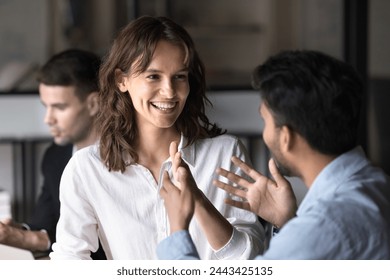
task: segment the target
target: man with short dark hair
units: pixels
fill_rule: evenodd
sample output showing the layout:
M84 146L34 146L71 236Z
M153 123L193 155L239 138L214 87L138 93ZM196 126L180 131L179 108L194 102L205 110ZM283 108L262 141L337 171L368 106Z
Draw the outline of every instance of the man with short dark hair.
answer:
M279 232L272 238L268 250L257 259L390 259L390 179L382 170L372 165L365 156L357 141L363 85L356 72L350 65L316 51L287 51L272 57L255 69L253 76L253 86L260 91L262 99L259 112L265 123L263 137L272 155L269 166L273 179L267 178L237 158L233 158L232 162L243 170L252 180L248 180L221 168L216 173L241 187L237 188L220 181L214 181L218 187L243 200L228 199L228 204L253 212L274 225ZM161 193L168 213L172 235L161 242L158 248L158 256L164 259L198 259L197 253L187 229L193 213L191 192L194 184L185 163L177 163L176 177L178 188L166 177ZM295 176L301 178L309 190L297 210L295 197L290 184L283 176ZM176 161L180 161L180 157L175 156Z
M54 141L45 152L42 163L42 173L45 180L30 223L18 224L8 220L0 222L0 243L33 251L50 251L51 245L55 240L56 228L60 213L59 188L60 181L63 170L74 152L94 143L97 139L94 123L95 116L98 111L98 74L101 61L99 57L88 51L74 49L62 52L53 56L38 72L39 92L41 101L47 110L44 121L49 127ZM100 252L95 258L97 259L104 258L104 253Z

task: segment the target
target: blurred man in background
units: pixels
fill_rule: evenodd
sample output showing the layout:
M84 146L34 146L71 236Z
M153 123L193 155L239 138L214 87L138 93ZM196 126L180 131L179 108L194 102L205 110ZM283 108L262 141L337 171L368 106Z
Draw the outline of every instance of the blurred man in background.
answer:
M0 222L0 243L11 246L29 250L35 253L41 253L48 254L51 250L51 245L55 242L56 228L60 213L59 188L62 173L68 161L76 151L94 143L97 139L94 124L95 115L98 111L98 74L101 61L99 57L90 52L75 49L65 51L55 55L39 70L37 79L39 83L39 92L41 101L47 110L44 121L49 127L54 140L45 152L41 167L44 180L43 186L32 217L31 221L27 223L16 223L9 219ZM104 253L101 248L91 256L95 259L105 259Z

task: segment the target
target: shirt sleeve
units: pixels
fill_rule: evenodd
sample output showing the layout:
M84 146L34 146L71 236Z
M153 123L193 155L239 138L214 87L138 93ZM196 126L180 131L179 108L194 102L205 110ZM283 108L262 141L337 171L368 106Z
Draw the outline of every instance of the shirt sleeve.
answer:
M339 226L330 219L325 216L313 215L307 215L304 217L300 217L290 220L271 240L269 249L261 256L257 256L256 259L282 260L293 259L302 259L306 260L313 259L335 259L339 258L346 252L351 252L352 248L347 235L343 232ZM340 242L341 239L345 242Z
M91 259L90 254L98 249L97 220L93 208L88 201L87 196L83 188L87 183L83 181L83 177L79 174L82 169L75 161L75 157L73 157L65 169L61 180L60 189L61 213L57 228L56 242L52 247L53 251L50 255L50 259Z
M157 247L157 255L160 260L198 260L199 256L194 244L188 231L183 229L182 231L178 231L172 234L160 242Z

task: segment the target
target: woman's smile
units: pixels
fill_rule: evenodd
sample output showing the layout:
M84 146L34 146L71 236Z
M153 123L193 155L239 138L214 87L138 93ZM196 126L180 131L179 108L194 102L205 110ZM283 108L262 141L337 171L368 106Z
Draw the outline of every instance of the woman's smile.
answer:
M176 107L177 103L178 102L151 102L152 106L157 109L166 112L171 112Z

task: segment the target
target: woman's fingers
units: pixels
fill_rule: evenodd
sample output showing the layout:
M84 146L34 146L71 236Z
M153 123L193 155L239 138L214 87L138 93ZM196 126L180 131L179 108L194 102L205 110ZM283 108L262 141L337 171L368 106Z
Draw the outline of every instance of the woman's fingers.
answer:
M174 159L175 155L178 151L178 143L174 141L170 143L169 150L169 154L171 158L172 162Z
M165 171L163 175L163 182L162 186L160 190L160 195L163 199L171 192L175 190L176 188L171 181L171 180L167 171Z

